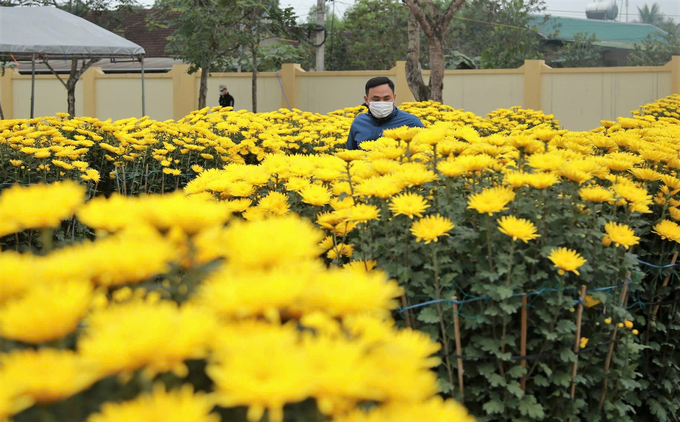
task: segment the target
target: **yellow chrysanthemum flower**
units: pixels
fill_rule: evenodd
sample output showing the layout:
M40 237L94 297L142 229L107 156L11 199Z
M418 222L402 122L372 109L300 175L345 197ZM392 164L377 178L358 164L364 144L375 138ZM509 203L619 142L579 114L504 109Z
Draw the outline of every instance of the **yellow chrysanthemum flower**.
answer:
M634 168L629 171L637 178L641 180L648 181L654 181L661 180L663 175L655 170L647 168Z
M502 187L486 188L480 193L471 196L468 200L468 209L473 209L482 214L492 214L506 209L507 204L513 200L515 196L513 189Z
M391 198L389 208L395 216L400 215L404 215L412 219L415 216L422 217L422 213L426 211L429 207L429 205L423 197L414 193L404 193Z
M585 299L584 300L584 305L588 308L590 308L597 305L601 303L601 301L593 298L592 295L586 295Z
M315 184L311 184L304 188L299 192L302 197L302 202L312 205L317 206L321 206L325 205L329 203L331 199L331 194L327 188L322 185Z
M212 394L194 393L191 384L185 384L178 390L167 392L162 384L156 384L152 393L144 393L133 400L120 403L104 403L99 413L95 413L88 417L87 422L157 421L170 422L219 422L220 418L218 414L211 412L216 403Z
M652 232L657 234L664 239L671 240L680 243L680 226L676 223L669 220L663 220L654 226Z
M622 246L625 248L638 244L640 238L634 235L634 231L629 226L621 224L614 222L609 222L605 224L604 230L617 247Z
M65 181L46 185L35 185L28 187L15 185L3 191L0 195L0 221L5 221L4 226L11 222L22 229L31 228L38 228L57 227L63 220L72 216L85 199L85 188L75 182Z
M365 222L373 220L380 218L380 210L375 205L363 204L358 204L346 209L348 221L361 222Z
M343 243L339 243L334 246L328 251L326 256L330 259L336 259L342 256L351 257L353 254L354 250L352 245L348 245Z
M305 258L316 258L322 251L317 244L324 238L321 230L316 229L310 222L292 216L272 218L264 221L253 222L248 224L235 220L225 231L225 240L228 247L226 254L231 264L242 268L260 268L291 260ZM276 233L276 237L272 237L272 233Z
M499 230L503 233L511 237L515 240L519 239L525 242L540 237L536 232L537 230L534 224L527 220L511 216L505 216L497 220L499 226Z
M583 200L596 203L600 203L613 201L614 197L613 192L606 188L598 186L592 187L586 187L579 189L579 195Z
M370 272L377 267L377 262L374 260L365 260L367 261L360 260L355 261L351 261L343 266L343 269L351 271L355 271Z
M86 389L99 379L100 375L98 366L86 361L81 356L71 351L42 348L38 350L16 350L6 354L0 354L0 385L13 385L18 388L20 394L30 397L36 404L45 404L63 400Z
M84 173L79 177L85 181L92 181L96 183L100 182L100 174L97 170L91 169L86 169Z
M437 215L433 215L422 218L413 223L410 230L418 242L423 241L427 244L433 241L437 242L439 237L444 236L448 236L448 232L454 228L453 223L447 218Z
M577 275L579 275L577 269L588 261L579 254L573 250L562 247L556 249L552 249L548 257L559 270L560 274L564 274L566 272L573 272Z
M559 183L559 177L554 173L534 173L529 175L526 179L526 183L535 189L545 189L555 184Z
M0 336L5 338L34 344L38 344L62 338L74 331L80 321L84 317L90 306L92 287L88 281L71 281L59 282L59 281L41 284L32 287L23 297L9 302L0 308Z
M284 194L276 191L270 193L261 199L258 204L258 207L272 214L280 216L288 214L289 210L288 197Z
M360 410L356 410L347 415L334 418L334 422L398 422L417 421L440 422L474 422L475 418L469 414L462 405L450 399L446 401L439 397L435 397L425 402L420 403L416 402L409 403L397 402L373 408L369 411Z
M355 194L363 196L371 196L383 199L385 199L395 195L403 189L401 177L394 174L389 174L387 175L379 176L370 178L363 181L355 187Z
M183 362L188 359L205 358L209 340L214 332L217 323L213 314L205 309L188 304L179 307L176 303L165 301L158 302L137 300L111 306L94 312L86 319L86 328L78 340L77 349L86 361L96 365L102 375L121 374L145 367L148 376L152 376L160 372L172 371L182 377L186 376L187 369Z

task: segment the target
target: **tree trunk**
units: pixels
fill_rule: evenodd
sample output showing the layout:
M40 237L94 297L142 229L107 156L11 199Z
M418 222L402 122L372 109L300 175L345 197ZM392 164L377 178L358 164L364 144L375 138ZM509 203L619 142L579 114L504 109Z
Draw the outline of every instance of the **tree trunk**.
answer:
M208 78L210 71L210 62L207 62L202 65L201 70L201 74L199 91L198 104L198 109L201 109L205 107L207 102Z
M75 117L75 92L76 84L78 80L79 76L77 69L78 65L78 58L71 58L71 69L70 73L69 78L66 83L67 95L67 111L70 117L69 118Z
M445 32L453 17L465 2L465 0L450 0L443 13L436 14L434 4L432 0L403 0L409 8L411 14L417 22L428 40L430 56L430 67L431 71L429 84L430 94L430 99L441 102L443 98L442 92L443 86L444 62L443 57Z
M251 91L252 99L252 112L257 114L257 77L258 73L257 68L257 55L258 45L251 47L252 55L252 93Z
M92 64L96 63L100 59L96 58L92 58L87 61L83 59L82 67L78 70L78 58L71 58L71 70L69 76L69 78L65 83L49 64L47 61L43 61L47 66L57 77L67 90L67 111L71 118L75 117L75 93L76 85L79 79Z
M436 42L429 42L430 58L430 67L429 90L431 94L431 100L439 102L443 102L443 82L445 63L444 65L443 44L441 40L437 39Z
M406 75L408 86L414 97L415 101L425 101L430 99L430 88L424 82L419 60L420 46L420 28L413 14L409 13L408 22L408 41L406 67Z

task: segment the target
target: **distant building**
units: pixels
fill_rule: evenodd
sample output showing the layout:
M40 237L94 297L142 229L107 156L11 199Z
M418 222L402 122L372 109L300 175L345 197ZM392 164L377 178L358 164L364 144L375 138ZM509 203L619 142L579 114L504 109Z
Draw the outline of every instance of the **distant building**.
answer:
M563 17L555 17L533 16L529 25L538 30L539 34L549 43L554 43L560 45L575 41L575 36L579 33L586 36L595 35L596 40L593 44L599 47L602 53L601 66L627 66L627 55L634 50L634 46L643 42L649 35L661 39L668 33L650 24L620 22L608 20L586 19Z

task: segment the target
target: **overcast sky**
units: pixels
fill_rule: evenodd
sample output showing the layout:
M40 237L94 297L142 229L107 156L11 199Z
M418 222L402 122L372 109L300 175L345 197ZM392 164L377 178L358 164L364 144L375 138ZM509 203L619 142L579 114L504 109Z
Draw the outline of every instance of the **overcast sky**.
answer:
M662 13L674 19L675 23L680 23L680 1L676 0L618 0L617 3L619 7L619 20L625 22L626 20L626 1L628 1L628 21L631 22L638 19L638 12L637 7L642 7L646 4L652 5L655 2L659 4ZM548 13L555 16L563 16L581 18L586 18L585 13L586 5L593 0L546 0L547 10ZM293 7L299 17L306 18L312 6L316 5L316 0L280 0L281 6L288 7ZM330 12L334 3L337 16L342 16L347 7L353 4L353 0L334 0L334 2L328 1L326 3L327 10Z

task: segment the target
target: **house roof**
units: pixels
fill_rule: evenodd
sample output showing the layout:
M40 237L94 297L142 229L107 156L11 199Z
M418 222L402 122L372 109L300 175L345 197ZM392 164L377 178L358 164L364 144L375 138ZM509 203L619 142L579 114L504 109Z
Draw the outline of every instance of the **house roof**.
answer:
M146 52L146 57L170 57L171 53L165 51L168 43L168 38L173 32L173 28L163 28L155 27L151 30L147 25L147 19L154 11L150 9L122 9L117 11L109 11L101 13L89 11L85 17L89 21L94 23L125 38L143 47Z
M596 40L593 44L598 46L632 50L635 44L641 43L649 35L660 39L667 33L652 25L646 24L575 18L563 17L556 17L532 16L529 25L537 29L540 35L548 39L569 42L574 41L574 36L580 33L590 36L595 34Z
M66 57L106 57L140 55L145 54L144 48L84 19L54 7L0 7L0 53L11 53L18 58L38 54L44 57L49 56Z

